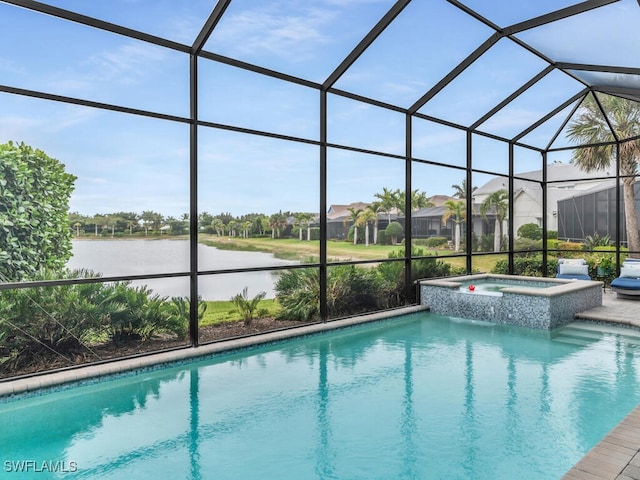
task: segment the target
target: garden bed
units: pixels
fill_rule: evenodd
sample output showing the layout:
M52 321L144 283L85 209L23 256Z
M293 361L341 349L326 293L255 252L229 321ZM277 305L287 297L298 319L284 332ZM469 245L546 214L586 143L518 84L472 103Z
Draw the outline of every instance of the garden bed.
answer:
M32 363L7 371L0 368L0 379L15 377L41 372L81 365L97 361L114 359L159 351L175 347L188 346L186 340L178 340L164 336L160 336L144 341L132 341L120 344L109 343L90 346L95 355L90 352L65 356L72 361L71 365L66 359L56 355L52 352L40 356L34 359ZM203 344L238 337L253 335L290 327L305 325L307 322L277 320L273 318L261 318L253 320L250 326L245 326L242 321L226 322L199 328L199 343Z

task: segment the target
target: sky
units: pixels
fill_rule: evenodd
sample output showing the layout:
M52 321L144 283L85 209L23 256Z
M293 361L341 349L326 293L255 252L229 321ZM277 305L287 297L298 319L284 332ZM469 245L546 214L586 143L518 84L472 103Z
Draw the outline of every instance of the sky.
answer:
M150 210L177 217L189 210L189 131L188 124L0 93L0 142L22 141L61 161L77 179L70 210L85 214ZM185 54L9 5L0 2L0 84L187 118L189 114L189 58ZM233 0L204 49L321 84L395 2L391 0ZM319 146L200 126L199 134L198 199L200 211L240 215L253 212L319 211ZM444 0L414 0L335 84L336 88L408 108L494 32ZM328 96L328 142L382 152L388 156L365 154L337 148L328 148L328 204L372 201L383 188L404 188L405 154L405 117L399 113L332 94ZM318 142L320 95L315 89L289 83L201 58L199 62L199 119ZM636 48L619 48L620 43L638 42L635 32L640 20L640 9L635 1L624 0L590 13L519 34L521 39L561 61L640 67ZM545 67L547 63L504 38L418 111L464 125L470 125ZM215 0L51 0L46 3L190 45L213 8ZM511 138L582 89L582 85L564 74L555 72L479 127L482 131ZM413 121L413 156L462 168L466 166L465 132L423 120ZM502 27L576 3L565 0L524 1L502 0L466 0L467 5ZM452 187L464 179L464 170L420 165L415 167L413 187L432 195L453 193ZM475 168L508 174L507 149L503 143L474 135L473 150ZM521 139L533 146L545 147L572 107ZM516 173L541 169L539 153L516 149ZM473 180L479 185L492 177L478 173ZM554 155L555 161L569 161L570 153ZM554 146L567 145L562 134Z

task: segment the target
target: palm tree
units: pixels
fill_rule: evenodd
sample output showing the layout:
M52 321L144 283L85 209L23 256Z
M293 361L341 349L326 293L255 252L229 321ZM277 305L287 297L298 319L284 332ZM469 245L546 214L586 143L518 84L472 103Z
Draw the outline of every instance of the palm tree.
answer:
M454 249L455 253L458 253L460 249L460 243L461 231L460 224L466 220L466 202L462 200L454 201L456 200L448 200L444 203L445 211L442 217L442 224L445 225L450 218L455 223L454 232Z
M616 143L606 143L617 141L609 126L609 123L619 139L631 138L640 134L640 106L635 102L609 95L598 95L599 106L594 96L589 95L581 105L578 117L569 124L567 136L572 141L582 145L597 145L573 150L572 160L577 166L586 172L605 169L616 163ZM618 160L622 177L626 232L630 256L635 257L639 256L640 246L634 187L640 159L640 140L636 140L620 143L620 152ZM608 122L604 119L600 105L608 118Z
M499 252L502 238L502 225L508 214L508 192L503 188L492 193L484 200L480 206L480 213L483 218L488 221L488 215L491 210L495 216L494 241L494 252Z
M215 231L218 237L223 236L224 234L224 223L221 219L216 217L212 220L211 225L211 226Z
M153 225L155 214L153 211L143 211L141 215L141 219L143 223L145 230L145 235L148 235L149 228Z
M298 237L301 242L302 240L302 226L307 220L307 216L308 214L300 212L297 212L293 217L294 225L298 225Z
M381 201L379 203L381 211L387 213L388 217L388 224L392 223L391 222L391 213L393 209L398 207L400 201L401 191L398 189L394 190L390 190L383 186L383 192L375 194L373 195Z
M80 235L79 230L82 225L82 223L78 221L74 223L74 226L76 230L76 236L78 236Z
M354 227L354 234L353 238L354 238L353 244L356 245L357 243L357 232L358 226L357 224L359 215L362 213L363 209L357 209L353 207L346 208L351 213L345 219L343 223L346 225L351 222Z
M238 222L234 220L230 220L228 224L229 232L229 236L231 237L235 237L236 235L236 228L238 224Z
M377 245L378 237L378 215L381 211L382 210L380 204L380 202L372 202L371 204L367 206L367 210L371 211L374 215L375 217L374 222L374 226L373 243Z
M243 238L245 238L245 239L249 237L249 231L252 225L252 222L250 221L244 221L246 222L242 222L241 226L243 233Z
M455 184L451 186L454 191L454 193L453 197L456 198L462 199L466 199L468 188L466 179L463 179L460 185L456 184ZM471 193L472 193L476 191L478 187L476 186L472 188Z
M367 208L367 209L361 211L356 221L356 225L360 226L363 225L365 226L365 246L368 247L369 245L369 224L377 221L377 214L372 211L372 210ZM355 237L355 230L354 232L354 239Z
M426 192L422 192L418 189L416 189L411 191L411 211L415 211L424 208L432 207L434 205L427 196ZM400 212L404 215L406 214L405 197L404 192L399 192L398 199L398 203L397 207Z
M315 219L315 215L312 213L305 213L307 214L303 214L303 220L307 228L307 241L310 242L311 240L311 225Z

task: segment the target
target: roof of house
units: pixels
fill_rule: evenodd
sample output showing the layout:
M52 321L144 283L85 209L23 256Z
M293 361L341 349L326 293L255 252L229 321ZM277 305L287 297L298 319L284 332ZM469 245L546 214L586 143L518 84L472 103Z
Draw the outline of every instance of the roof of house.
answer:
M363 210L368 207L371 203L357 202L353 202L347 205L337 204L332 204L329 208L327 214L327 219L332 220L336 219L350 215L349 208L357 209L361 209Z
M589 180L609 176L611 172L604 170L598 170L591 172L586 172L573 164L568 164L555 163L547 165L547 181L559 182L573 180ZM498 190L508 188L508 181L507 177L495 177L474 191L474 194L479 196L488 195ZM542 181L542 169L516 174L518 178L514 178L514 189L517 190L524 187L526 180ZM553 187L552 183L549 187Z

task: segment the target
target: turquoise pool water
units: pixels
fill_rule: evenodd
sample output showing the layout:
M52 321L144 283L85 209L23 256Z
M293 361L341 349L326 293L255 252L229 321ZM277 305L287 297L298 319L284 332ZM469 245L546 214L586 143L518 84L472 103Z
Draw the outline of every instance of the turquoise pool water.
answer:
M552 336L547 332L421 313L172 367L17 400L0 401L0 478L173 479L304 479L558 479L640 401L639 365L632 339L613 331L562 331ZM18 468L30 469L28 476L15 473Z

